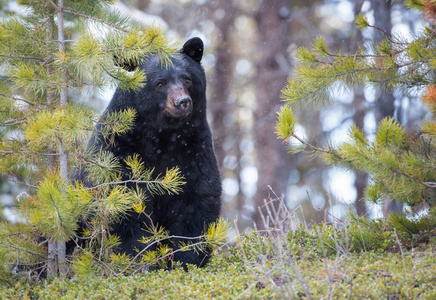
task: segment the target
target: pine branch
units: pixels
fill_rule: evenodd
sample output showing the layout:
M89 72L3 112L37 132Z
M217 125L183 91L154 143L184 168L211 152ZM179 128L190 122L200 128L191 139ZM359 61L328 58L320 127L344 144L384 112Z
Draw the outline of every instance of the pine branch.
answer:
M6 121L1 124L1 126L12 126L22 124L26 122L26 117L22 118L11 120Z
M48 16L45 20L40 21L39 23L35 25L34 30L37 31L43 26L47 23L51 21L52 19L53 21L53 15Z
M357 152L358 154L369 161L373 162L381 166L390 170L395 174L399 174L404 176L415 181L420 184L427 188L434 188L436 187L436 183L432 182L424 182L421 180L405 172L398 170L387 165L383 163L369 157L365 155L360 152Z
M378 26L368 24L367 26L376 30L382 33L388 41L394 44L403 45L409 45L409 43L407 42L401 42L395 41L391 35L387 33L384 29L377 27Z
M37 60L45 62L45 59L40 57L26 56L14 55L10 55L0 54L0 57L3 57L9 59L24 59Z
M6 234L1 237L5 237L16 236L21 235L27 233L27 232L22 231L24 232L19 232L7 234Z
M107 182L91 187L87 188L87 190L94 190L105 186L118 185L123 185L128 183L147 184L155 184L164 185L164 180L158 181L160 180L139 180L129 179L129 180L114 182Z
M52 1L51 0L47 0L48 3L52 5L52 6L55 10L57 12L61 11L60 10L58 6Z
M35 252L32 251L24 248L9 244L2 242L0 242L0 246L1 245L12 248L13 249L29 253L30 254L35 255L40 257L45 258L45 256L39 253Z
M390 77L383 80L377 81L379 83L384 84L394 80L394 79L398 79L412 74L420 67L424 67L426 66L422 66L423 63L428 63L429 61L427 60L425 61L421 61L420 64L421 62L421 66L418 66L404 73L399 74L395 76ZM414 64L418 64L418 62L412 61L411 63L405 64L401 66L391 67L394 69L398 69ZM423 77L428 74L435 71L432 69L427 70L422 76ZM413 87L418 84L414 82L415 83L409 83L410 86L408 87ZM421 85L425 85L427 83L423 82L422 81Z
M33 185L27 182L18 174L13 174L15 177L21 179L20 181L15 179L16 178L11 178L12 176L8 174L6 174L11 181L12 182L18 184L23 185L29 188L37 189L39 187L35 185Z
M156 240L150 243L140 251L135 256L124 269L114 275L118 278L120 276L134 264L135 260L145 253L148 249L154 245L159 243L165 240L175 239L194 240L204 239L208 236L207 235L203 235L195 237L177 236L173 235L157 240ZM205 240L200 242L193 244L188 245L188 246L177 249L166 255L161 257L159 257L159 259L163 259L172 255L175 253L182 251L186 251L187 248L189 248L200 245L206 244L209 243Z
M20 34L21 37L28 38L33 40L39 43L43 44L50 43L55 42L53 41L48 41L39 39L32 36L31 36L24 34Z
M119 81L123 81L123 79L118 77L117 77L109 72L103 65L102 68L105 72L105 73L111 77L112 78Z
M110 265L101 260L99 260L99 263L102 265L112 273L112 275L116 276L117 273L109 266ZM82 251L86 254L90 256L91 257L93 257L93 253L91 253L87 251L80 245L76 243L76 246ZM74 261L69 261L72 262Z
M2 157L13 154L31 154L35 155L52 156L59 156L62 154L58 153L44 153L32 151L6 151L0 150L0 157Z
M44 104L37 103L31 102L29 101L24 99L12 96L6 94L0 93L0 96L12 99L12 100L25 102L25 103L33 106L38 105L46 105Z
M317 152L320 152L328 154L333 155L342 160L344 160L346 159L338 154L338 153L327 150L326 149L317 147L309 143L303 139L294 134L292 134L292 138L293 137L303 144L307 146L313 150Z
M63 10L64 12L79 16L89 19L99 22L108 26L119 30L123 32L128 33L129 31L121 27L114 25L103 20L98 18L87 15L77 12L76 12L64 7Z
M135 27L124 17L116 12L108 12L106 8L113 2L108 0L95 2L59 0L35 0L23 2L33 9L30 16L13 18L1 24L1 34L0 47L4 50L0 55L0 60L5 63L5 70L9 80L1 88L0 98L5 102L0 111L4 110L1 126L18 125L23 135L23 142L6 139L0 153L1 163L13 182L17 182L36 189L36 195L18 204L29 226L35 226L42 235L47 235L49 276L62 276L66 274L65 239L74 234L78 219L88 212L88 206L107 209L107 214L98 225L104 227L106 221L117 218L148 196L145 190L149 189L149 194L165 192L176 193L180 191L183 178L178 169L168 170L166 174L153 177L153 172L144 169L129 180L124 181L119 171L120 162L108 156L101 158L95 153L95 161L86 160L85 166L97 175L96 184L111 181L88 189L81 184L75 185L67 178L69 166L85 160L76 151L82 151L82 142L93 126L95 116L88 110L67 104L70 91L88 85L101 87L121 80L121 87L136 87L145 81L145 74L141 71L131 74L120 68L112 67L114 56L121 60L138 62L150 52L157 53L165 64L176 50L169 46L160 29L153 26L143 28ZM74 25L82 21L88 21L100 27L108 28L111 32L100 38L92 39L96 43L66 44L74 41L65 39L75 29ZM119 134L130 129L136 113L130 111L102 122L107 132L102 132L102 136ZM17 244L11 254L24 247L23 236L16 234ZM35 175L44 177L36 185L31 184ZM144 184L141 190L122 185ZM103 186L101 194L88 191ZM48 257L29 250L28 254L36 254L44 259ZM31 247L39 242L30 240ZM27 101L25 95L33 95ZM32 250L39 253L39 247ZM107 250L102 242L103 251ZM112 246L112 239L107 245ZM111 184L111 188L103 188Z
M436 182L424 182L410 174L400 170L398 170L387 165L383 163L369 157L365 155L360 152L357 152L358 154L369 161L370 161L390 170L395 174L399 174L404 176L417 182L427 188L436 188ZM333 155L340 159L340 160L347 161L347 159L338 154L338 153L327 150L326 149L317 147L309 143L303 139L292 133L292 137L296 139L303 144L307 146L313 150L317 152L320 152L328 154Z
M101 168L106 168L106 167L92 160L86 158L82 155L79 153L76 152L74 153L75 155L81 162L88 163L92 164Z
M63 220L56 204L54 200L50 194L50 199L52 204L55 209L56 214L58 219L59 219L62 230L64 228L63 224Z
M411 65L417 64L419 63L415 61L411 61L400 65L385 67L379 67L371 66L366 68L358 69L354 69L339 73L334 74L318 75L313 75L310 77L317 78L325 78L340 77L344 77L344 76L356 73L362 73L366 74L370 71L377 70L377 71L392 70L398 70L402 68L407 67ZM385 80L384 81L389 81L393 79L403 77L411 73L417 69L413 69L408 72L389 78ZM427 60L423 60L425 61L420 61L420 63L426 63L430 62ZM324 62L319 62L324 64L326 63Z

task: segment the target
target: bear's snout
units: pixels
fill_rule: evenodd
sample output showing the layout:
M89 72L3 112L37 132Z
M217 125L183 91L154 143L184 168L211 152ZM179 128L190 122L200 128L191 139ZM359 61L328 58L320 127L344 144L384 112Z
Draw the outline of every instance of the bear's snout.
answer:
M174 102L174 109L172 113L174 117L184 118L188 116L192 111L192 99L188 96L184 96L179 98Z
M175 105L177 108L185 110L189 110L190 106L191 106L192 102L191 98L187 96L183 97L182 97L176 100Z
M192 112L193 108L193 102L186 88L182 85L173 85L168 88L167 103L164 111L170 116L176 118L182 119L188 116Z

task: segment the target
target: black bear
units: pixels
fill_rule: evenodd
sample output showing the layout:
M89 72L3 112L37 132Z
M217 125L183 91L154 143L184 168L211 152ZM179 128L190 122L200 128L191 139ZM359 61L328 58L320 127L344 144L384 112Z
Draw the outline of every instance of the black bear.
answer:
M145 200L146 212L139 214L133 211L117 223L112 225L112 233L119 236L121 243L118 252L134 256L148 245L137 241L147 234L146 229L152 223L165 229L169 236L197 237L203 234L206 227L218 219L221 207L221 182L212 142L211 133L206 118L206 80L205 73L200 63L203 55L203 41L198 38L192 38L185 43L181 51L170 58L172 63L168 65L163 64L157 55L148 56L141 65L128 67L138 67L145 71L147 79L144 87L138 91L123 91L118 88L103 115L133 107L137 113L134 127L130 132L117 136L109 142L98 136L90 140L92 148L109 150L122 161L126 157L138 154L147 168L154 168L154 175L165 174L166 170L177 166L181 170L186 184L182 186L183 191L177 195L155 195ZM202 267L209 259L210 251L207 247L204 251L175 251L172 260L181 262L185 269L187 263ZM181 242L192 243L197 241L190 239L173 238L167 242L169 247L176 250Z

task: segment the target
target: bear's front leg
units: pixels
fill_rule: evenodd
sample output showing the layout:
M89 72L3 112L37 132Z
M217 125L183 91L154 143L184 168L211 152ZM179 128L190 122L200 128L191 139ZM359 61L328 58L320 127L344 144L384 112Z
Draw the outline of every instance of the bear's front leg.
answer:
M186 264L196 265L198 267L203 267L210 259L212 252L211 246L207 244L205 235L209 226L218 220L220 208L219 197L210 196L208 197L199 197L201 203L196 202L187 204L179 214L173 218L173 222L165 228L170 237L168 245L173 251L172 260L176 262L180 262L185 270L187 269Z

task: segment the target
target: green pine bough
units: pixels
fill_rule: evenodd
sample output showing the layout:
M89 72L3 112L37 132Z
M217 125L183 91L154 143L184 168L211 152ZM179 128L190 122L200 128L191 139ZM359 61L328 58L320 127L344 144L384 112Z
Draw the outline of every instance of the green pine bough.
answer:
M130 131L137 115L134 109L123 110L100 119L93 110L79 102L83 98L110 87L118 86L125 90L139 90L144 84L147 75L138 68L130 72L119 66L136 65L147 55L157 53L164 64L170 63L169 57L176 53L177 47L166 39L162 29L157 26L147 26L132 21L111 8L113 0L72 1L68 0L26 0L18 2L26 8L26 16L7 16L0 21L0 66L2 70L0 81L0 173L21 186L24 191L15 198L16 212L21 222L13 223L0 220L0 283L4 278L9 284L13 279L10 272L14 267L18 274L34 279L45 273L50 277L86 274L119 275L133 273L165 260L171 253L171 249L160 248L158 253L144 254L134 259L117 254L112 250L118 245L118 237L109 234L109 224L125 215L129 210L144 211L145 193L135 185L145 184L151 195L164 193L179 194L184 183L184 177L177 167L157 176L152 176L153 170L145 169L138 156L127 157L123 162L106 151L95 151L86 147L87 141L93 134L99 134L110 142L115 136ZM204 245L188 244L185 248L200 248L207 244L212 247L222 243L228 225L223 219L209 228L205 228ZM71 243L80 227L79 222L94 215L89 228L83 229L86 243L68 264L64 248L67 242ZM76 170L86 170L91 186L69 180ZM169 237L157 227L147 229L156 233L156 243ZM124 163L131 171L131 178L124 177L119 168ZM95 132L101 127L104 132Z
M300 48L297 54L298 66L282 92L285 103L279 112L276 130L277 136L288 144L290 152L295 153L305 150L323 157L326 163L352 170L363 170L370 175L371 180L365 191L366 199L376 202L380 202L387 197L406 203L412 207L423 205L432 207L436 202L436 145L435 141L436 131L436 35L433 26L428 26L410 42L396 36L390 36L380 29L370 25L362 14L356 18L356 25L361 29L370 27L383 33L386 38L379 43L366 48L360 48L354 53L331 52L322 37L315 39L310 50L306 48ZM353 126L348 130L348 140L334 146L330 144L325 147L318 146L295 133L295 127L298 122L294 112L296 106L324 103L334 101L332 94L338 90L354 87L361 84L383 89L400 91L406 94L420 91L424 102L432 113L433 119L424 121L414 133L407 132L403 126L391 117L384 118L379 124L374 139L370 139L360 128ZM410 1L409 6L423 10L430 2Z

